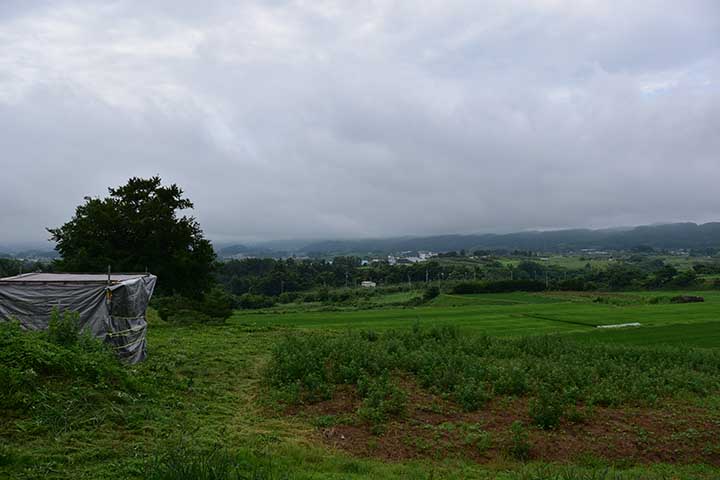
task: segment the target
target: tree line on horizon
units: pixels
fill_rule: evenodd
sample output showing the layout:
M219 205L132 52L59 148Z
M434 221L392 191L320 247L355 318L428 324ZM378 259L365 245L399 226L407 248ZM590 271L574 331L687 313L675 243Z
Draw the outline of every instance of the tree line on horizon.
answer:
M705 265L703 271L679 272L659 259L638 255L603 269L594 269L589 266L574 270L534 261L533 250L519 250L512 253L524 257L517 266L508 266L493 258L491 249L473 253L489 256L476 265L437 261L392 265L382 261L365 265L358 256L337 256L333 260L252 258L218 262L215 251L194 217L179 214L194 207L176 184L164 186L159 176L146 179L133 177L123 186L108 189L108 196L104 198L86 197L84 203L77 207L71 219L60 227L48 229L61 257L48 266L39 266L47 270L64 271L105 272L109 264L114 271L137 272L148 271L158 275L157 293L159 297L174 299L164 303L163 312L188 318L199 312L209 318L229 316L233 307L270 304L282 296L287 300L290 293L356 287L366 279L385 286L397 285L419 288L431 283L466 282L504 282L502 288L522 288L530 282L543 282L546 288L574 290L688 287L696 284L697 274L716 269L717 265ZM0 259L0 273L4 276L15 274L27 265L12 259ZM462 256L467 252L444 252L445 257Z

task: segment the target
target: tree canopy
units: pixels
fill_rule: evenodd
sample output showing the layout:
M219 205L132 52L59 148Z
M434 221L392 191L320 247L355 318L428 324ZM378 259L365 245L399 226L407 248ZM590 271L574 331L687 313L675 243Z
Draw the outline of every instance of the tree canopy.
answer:
M57 261L56 269L64 271L87 272L104 272L109 265L116 272L141 272L147 270L158 276L158 290L163 293L178 293L189 296L198 296L207 290L211 283L215 254L210 242L203 237L203 232L194 217L185 215L179 216L179 212L193 208L192 202L183 196L183 190L175 184L163 187L159 175L148 179L133 177L123 186L109 189L109 196L103 199L87 197L82 205L78 206L72 219L58 228L48 229L62 258Z

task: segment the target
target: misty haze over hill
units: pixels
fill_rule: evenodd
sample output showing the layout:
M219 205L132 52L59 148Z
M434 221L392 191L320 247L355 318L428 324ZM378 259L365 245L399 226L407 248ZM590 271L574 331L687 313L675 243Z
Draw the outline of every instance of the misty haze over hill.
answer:
M281 252L287 254L297 253L326 255L330 254L389 253L403 251L426 250L440 252L455 250L496 249L512 249L552 252L559 252L593 248L610 250L629 249L640 246L646 246L658 249L696 249L720 247L720 222L702 224L680 223L605 229L572 229L548 231L532 231L503 234L445 235L414 237L312 241L302 244L298 240L293 248L277 248L278 244L273 242L244 245L221 246L218 250L221 257L240 255L255 256L271 256Z
M443 252L463 249L468 251L488 249L527 250L543 252L566 252L584 249L625 250L643 246L659 249L695 249L720 248L720 222L700 224L686 222L680 223L598 229L569 229L546 231L528 231L499 234L451 234L428 236L409 236L385 238L305 240L296 239L249 243L231 243L215 242L215 248L220 259L235 257L271 257L297 255L383 254L396 252L424 250L438 252ZM0 256L48 259L58 256L51 244L33 243L0 246Z

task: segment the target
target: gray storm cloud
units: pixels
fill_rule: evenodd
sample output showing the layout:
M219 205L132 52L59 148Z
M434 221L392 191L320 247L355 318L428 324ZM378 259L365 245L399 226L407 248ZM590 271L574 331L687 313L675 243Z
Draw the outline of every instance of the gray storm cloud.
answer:
M166 181L179 183L196 204L195 213L209 237L217 240L371 236L628 224L660 221L720 219L720 82L720 5L716 0L660 1L541 0L529 1L442 1L432 2L179 2L2 2L0 10L0 244L46 238L44 228L65 222L85 195L99 195L130 177L160 174Z

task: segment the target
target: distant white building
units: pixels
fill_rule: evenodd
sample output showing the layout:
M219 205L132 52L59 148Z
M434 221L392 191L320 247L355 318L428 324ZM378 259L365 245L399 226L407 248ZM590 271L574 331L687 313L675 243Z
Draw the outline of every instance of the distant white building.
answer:
M366 288L375 288L376 286L376 282L370 281L362 281L361 283L361 287Z

